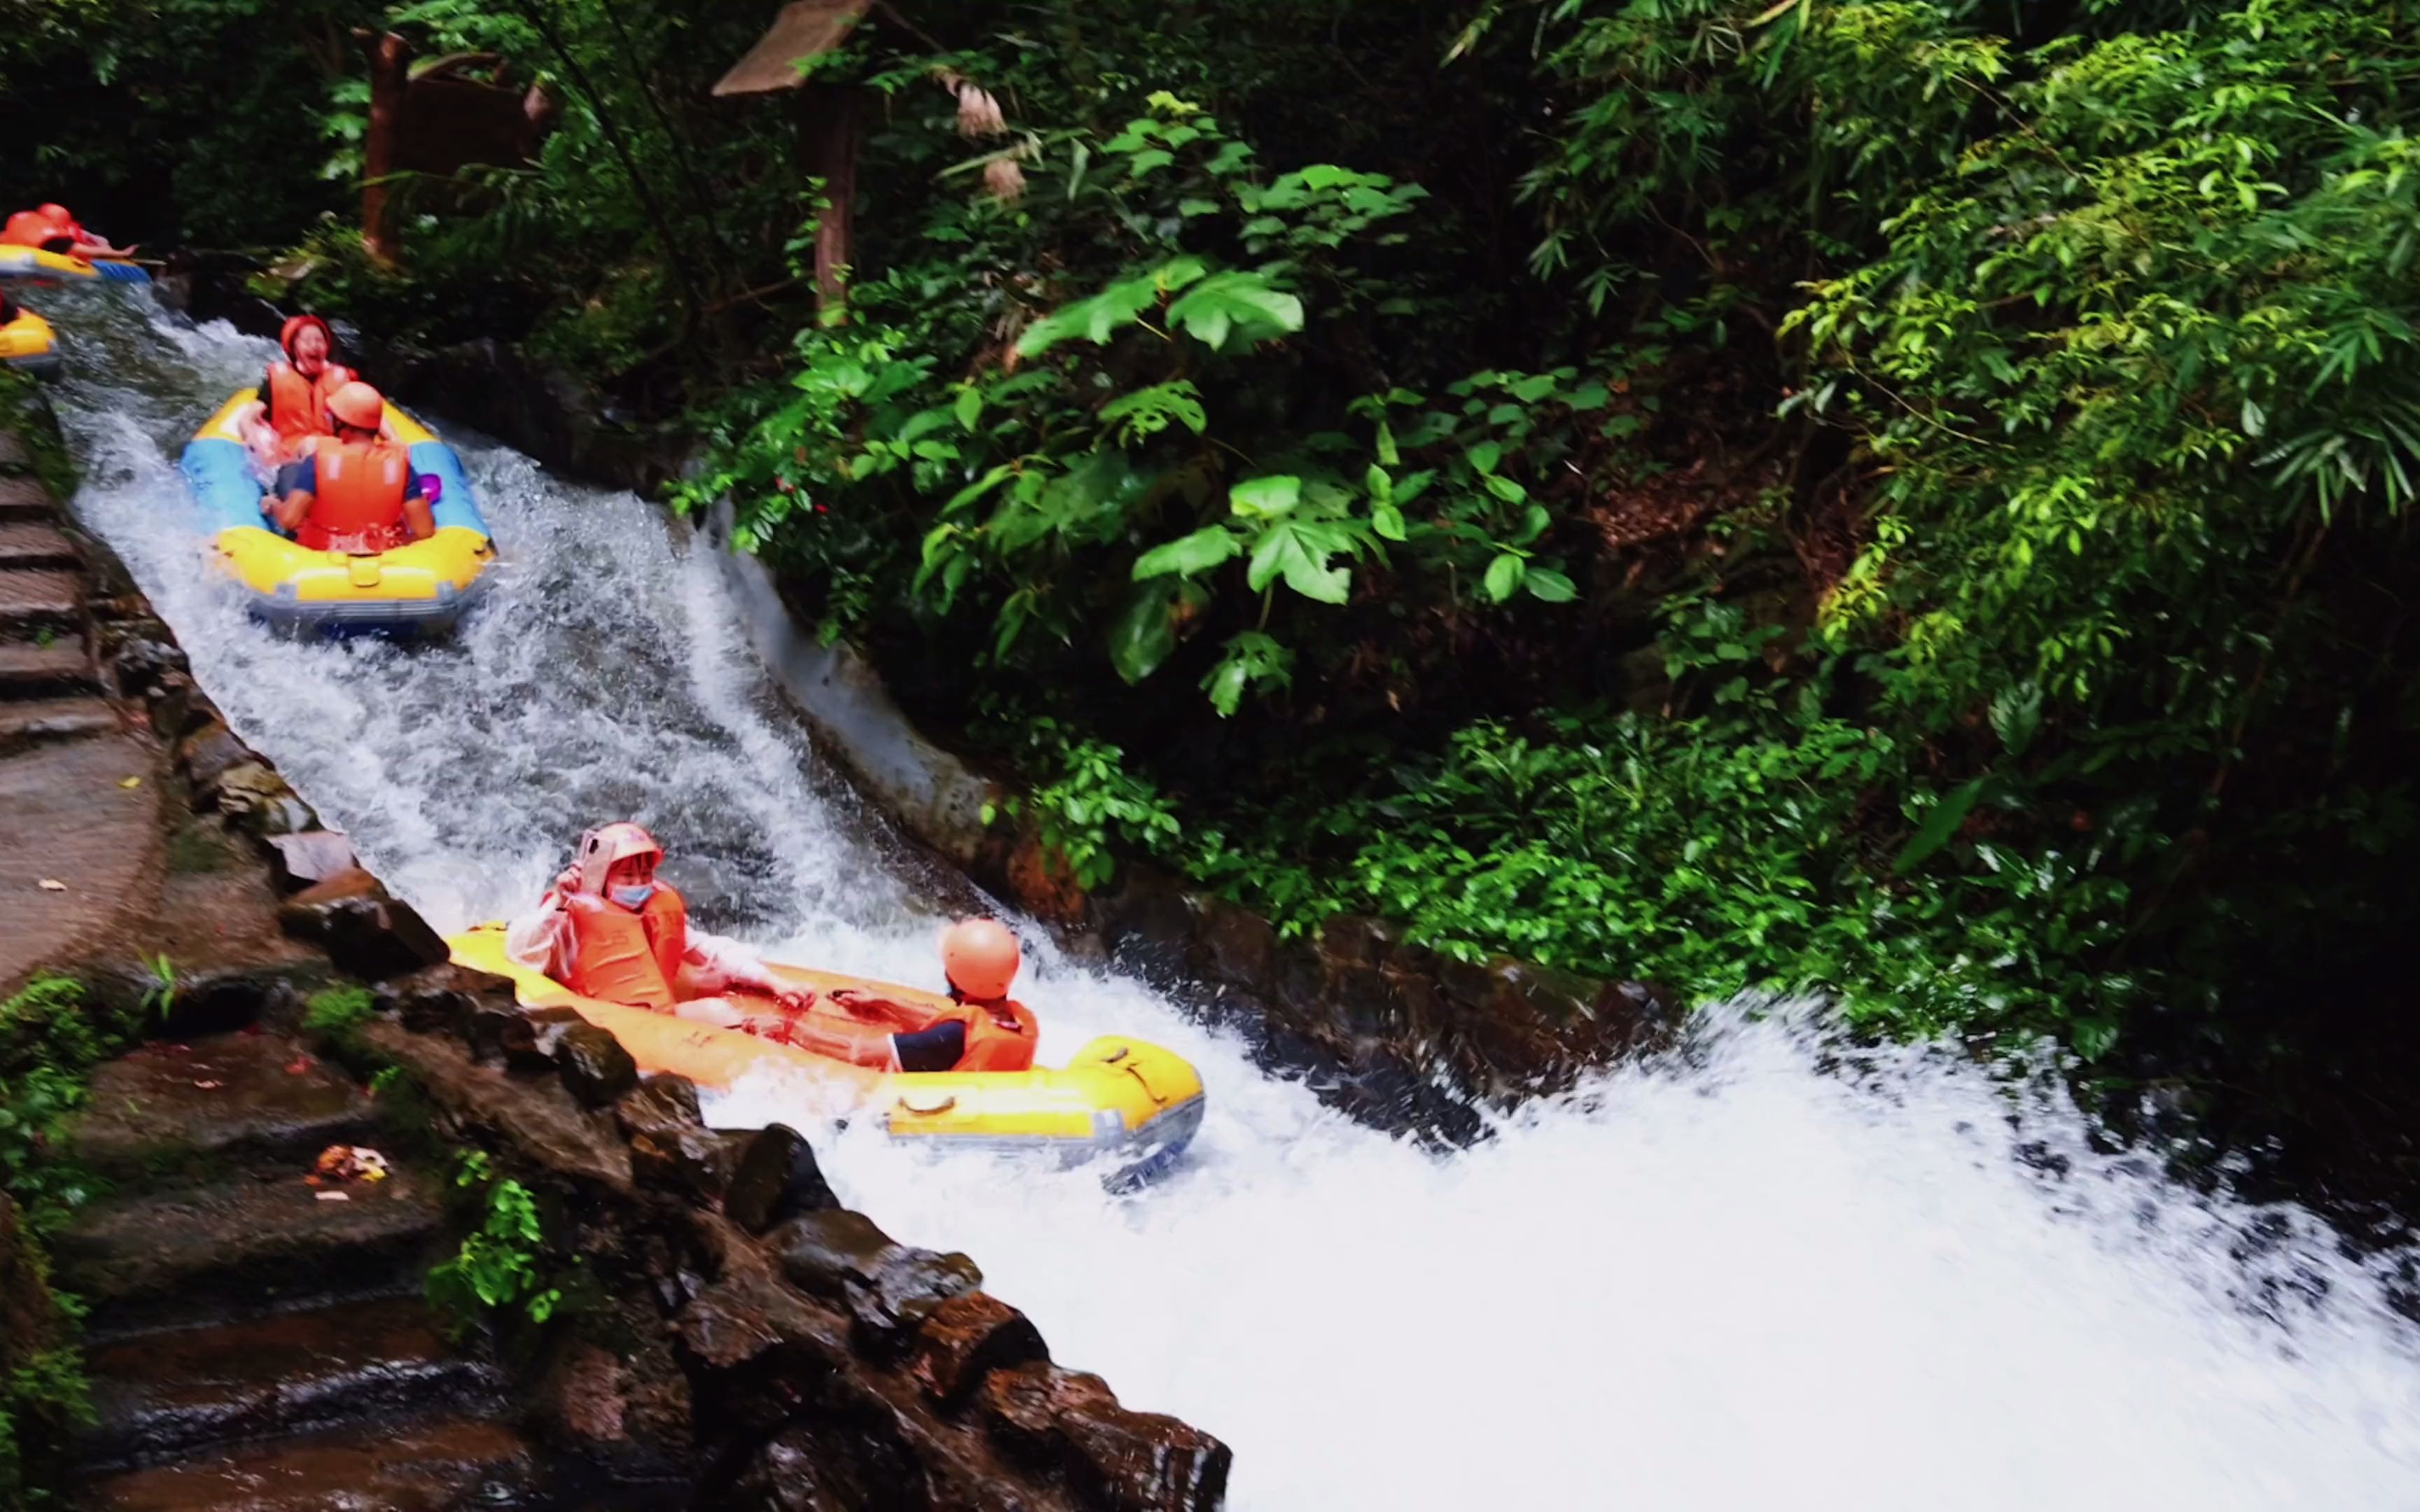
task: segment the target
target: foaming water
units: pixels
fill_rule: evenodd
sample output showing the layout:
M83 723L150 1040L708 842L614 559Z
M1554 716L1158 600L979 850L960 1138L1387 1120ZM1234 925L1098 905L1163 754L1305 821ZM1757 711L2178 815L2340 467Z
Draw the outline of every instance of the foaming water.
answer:
M1212 1111L1188 1163L1149 1192L1110 1197L1092 1173L902 1149L861 1127L819 1141L836 1186L904 1240L974 1254L995 1289L1032 1314L1062 1362L1104 1373L1131 1406L1182 1414L1234 1445L1237 1508L2420 1508L2420 1347L2325 1227L2299 1211L2205 1200L2087 1146L2081 1119L2055 1093L2011 1100L1967 1065L1918 1051L1885 1053L1854 1076L1828 1072L1816 1014L1708 1014L1687 1057L1617 1072L1501 1123L1484 1146L1444 1158L1337 1118L1133 982L1044 953L1026 995L1044 1008L1046 1060L1113 1028L1164 1042L1202 1066ZM227 391L256 375L267 346L93 301L70 311L67 345L76 371L61 405L89 478L76 507L129 561L232 720L401 892L446 926L507 911L535 893L585 823L631 812L675 845L672 873L709 917L783 954L871 975L930 982L932 907L783 718L737 632L714 563L635 499L566 487L502 448L462 448L507 562L498 590L451 647L292 646L245 623L192 543L173 451ZM805 1093L774 1081L740 1087L715 1109L732 1126L804 1116Z

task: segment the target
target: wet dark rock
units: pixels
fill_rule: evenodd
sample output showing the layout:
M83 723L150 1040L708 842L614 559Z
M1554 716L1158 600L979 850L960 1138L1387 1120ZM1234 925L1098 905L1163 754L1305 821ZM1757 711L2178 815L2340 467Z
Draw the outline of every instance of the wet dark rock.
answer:
M985 1376L978 1395L979 1410L996 1439L1018 1460L1038 1470L1063 1474L1088 1504L1122 1512L1194 1512L1221 1504L1233 1453L1218 1440L1171 1417L1125 1412L1101 1378L1040 1362Z
M939 1253L898 1245L871 1278L846 1287L845 1300L863 1348L877 1355L899 1346L946 1303L981 1288L982 1273L970 1257L957 1252Z
M892 1254L902 1248L866 1216L853 1211L836 1208L799 1215L767 1235L765 1242L789 1281L810 1294L834 1301L844 1298L848 1284L862 1283L878 1273Z
M206 790L224 774L240 764L256 759L223 722L213 719L178 743L177 762L198 789Z
M953 1410L968 1398L991 1370L1048 1360L1048 1350L1034 1325L1021 1312L987 1293L973 1290L943 1301L924 1320L911 1347L908 1369L934 1401Z
M427 1099L458 1128L505 1143L542 1172L567 1182L592 1201L629 1196L633 1186L630 1150L603 1119L582 1108L557 1082L511 1076L498 1067L478 1065L464 1043L449 1036L412 1032L398 1023L380 1021L363 1026L362 1044L411 1072ZM452 990L424 983L417 991L442 995ZM444 973L432 973L427 983L456 980Z
M272 862L272 878L281 892L291 893L326 880L340 872L359 868L349 837L338 831L316 830L304 832L278 832L267 838Z
M174 673L186 676L190 687L190 663L185 654L172 643L139 637L125 640L115 653L113 663L121 695L128 697L144 697L160 686L164 675Z
M615 1355L585 1340L572 1338L560 1347L535 1392L534 1413L549 1440L581 1449L624 1443L628 1438L628 1373Z
M680 1194L709 1205L720 1199L731 1178L734 1156L726 1145L704 1126L694 1085L678 1075L651 1076L615 1103L614 1120L628 1141L632 1179L643 1187Z
M680 1347L695 1366L710 1371L726 1371L754 1361L780 1348L784 1342L783 1323L798 1305L795 1297L785 1297L779 1288L763 1277L742 1277L706 1288L683 1307L676 1324ZM719 1422L718 1417L707 1415L701 1422Z
M208 786L207 796L219 812L240 832L261 837L289 833L316 823L313 814L280 776L265 764L247 760L228 768Z
M764 1443L726 1490L716 1497L716 1504L738 1512L854 1512L870 1504L827 1483L833 1458L817 1429L806 1425L795 1425Z
M1356 1037L1390 1034L1400 1027L1397 1016L1398 997L1378 967L1352 960L1330 960L1326 976L1328 999L1335 1026Z
M1200 948L1196 969L1204 975L1247 987L1261 988L1271 980L1277 941L1274 927L1257 915L1219 899L1206 900L1197 922L1196 939Z
M323 880L288 899L279 909L280 927L290 937L321 949L340 970L365 980L383 980L445 961L450 951L442 939L410 906L387 896L376 880L356 869Z
M1487 965L1447 957L1439 962L1436 974L1439 985L1451 1007L1467 1013L1484 1013L1492 1008L1497 983Z
M380 1011L395 1015L406 1028L420 1034L449 1033L469 1042L470 1018L481 1004L468 994L417 984L381 987L375 997Z
M152 731L163 742L177 742L206 715L208 703L201 699L192 679L187 673L169 671L159 674L145 696L146 708Z
M583 1023L566 1028L555 1044L555 1063L566 1088L582 1105L594 1108L609 1106L639 1085L636 1062L609 1031Z
M1305 938L1282 941L1274 952L1269 991L1289 1013L1297 1016L1316 1014L1321 1011L1325 989L1325 965L1314 944Z
M1324 921L1319 932L1320 949L1333 966L1339 964L1376 967L1386 964L1401 939L1400 930L1380 920L1358 915L1336 915Z
M696 1088L688 1078L675 1074L663 1073L648 1076L615 1104L615 1121L628 1137L643 1132L705 1127Z
M768 1235L765 1242L791 1283L812 1295L843 1304L857 1327L862 1343L877 1351L888 1348L950 1299L974 1290L981 1286L981 1271L963 1254L939 1254L896 1243L862 1214L834 1208L794 1218Z
M513 1070L551 1069L551 1062L537 1054L535 1026L514 1008L471 999L467 1013L458 1022L464 1038L475 1058L487 1061L504 1060Z
M787 1126L776 1122L747 1138L724 1200L724 1214L748 1233L760 1234L800 1214L837 1209L841 1206L822 1174L814 1150L804 1135Z
M1116 889L1093 899L1093 913L1104 944L1118 965L1164 986L1181 980L1187 969L1194 909L1187 893L1174 880L1146 866L1123 866Z
M629 1154L633 1180L641 1187L673 1193L707 1206L719 1200L729 1184L733 1157L728 1146L717 1135L701 1128L673 1127L640 1130L630 1134Z
M31 1354L58 1341L61 1319L43 1275L23 1236L18 1210L6 1193L0 1193L0 1377L14 1369Z

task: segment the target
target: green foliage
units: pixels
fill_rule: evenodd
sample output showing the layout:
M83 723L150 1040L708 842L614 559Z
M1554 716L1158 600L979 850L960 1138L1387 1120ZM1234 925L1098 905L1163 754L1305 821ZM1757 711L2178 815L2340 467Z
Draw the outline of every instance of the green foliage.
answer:
M173 1010L178 988L177 971L174 963L166 953L161 952L144 963L149 982L141 997L141 1008L146 1016L156 1023L164 1023Z
M503 1313L542 1326L563 1300L563 1288L546 1282L544 1232L534 1194L516 1180L495 1178L491 1163L484 1151L464 1151L455 1180L457 1187L482 1190L482 1213L477 1227L465 1236L454 1256L431 1269L426 1285L430 1300L468 1324Z
M52 1483L66 1465L79 1433L98 1422L80 1352L70 1347L34 1350L0 1378L0 1495L10 1507L43 1508L64 1504Z
M101 1018L80 981L43 974L0 1004L0 1189L18 1206L25 1258L39 1277L47 1274L41 1241L64 1225L97 1190L92 1178L58 1157L68 1120L84 1103L91 1069L119 1047L122 1031ZM77 1433L93 1420L77 1350L63 1345L12 1350L0 1339L0 1360L9 1366L0 1377L0 1499L9 1505L57 1505L51 1489L70 1461ZM60 1336L66 1336L80 1313L73 1298L53 1291Z
M1447 385L1448 408L1406 414L1415 431L1399 446L1388 408L1423 402L1404 389L1349 408L1315 380L1294 342L1345 322L1408 320L1419 306L1366 259L1408 241L1419 187L1326 163L1271 176L1249 145L1200 107L1157 90L1140 114L1102 136L1071 125L1046 135L1018 209L946 200L926 206L926 253L896 267L858 270L850 324L799 332L799 369L744 422L725 421L717 465L676 495L686 508L733 499L738 542L841 588L907 573L907 608L938 634L957 624L986 624L987 661L1030 669L1086 645L1125 684L1146 682L1187 642L1216 628L1224 651L1201 682L1220 714L1290 685L1300 637L1333 635L1319 616L1350 604L1362 567L1421 574L1398 591L1435 598L1568 602L1576 591L1541 541L1552 522L1503 460L1506 437L1528 437L1545 419L1604 406L1609 389L1567 368L1546 378L1488 372ZM1388 470L1426 449L1441 461L1400 479ZM1001 278L1001 266L1072 270ZM1435 484L1419 518L1404 512ZM1538 466L1563 455L1543 444Z
M71 978L42 975L0 1005L0 1185L23 1207L27 1228L39 1234L60 1227L95 1191L91 1177L57 1157L67 1120L85 1103L90 1070L124 1043L123 1031L100 1016L82 984Z
M349 38L353 27L376 25L382 7L366 0L20 0L0 30L0 131L24 147L0 162L0 193L13 206L67 199L85 221L116 239L178 235L196 246L268 245L271 228L299 225L344 201L346 185L322 177L327 152L320 120L360 61Z
M327 988L314 994L306 1000L302 1027L309 1033L333 1037L347 1036L376 1015L374 995L365 987L347 985Z

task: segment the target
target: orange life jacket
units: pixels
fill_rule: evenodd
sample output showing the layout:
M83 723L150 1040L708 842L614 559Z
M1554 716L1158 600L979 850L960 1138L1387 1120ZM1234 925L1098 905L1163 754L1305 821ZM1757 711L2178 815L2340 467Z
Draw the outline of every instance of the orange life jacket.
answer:
M976 1003L961 1003L953 1012L937 1017L935 1024L955 1021L965 1026L966 1049L954 1070L961 1072L1018 1072L1032 1069L1039 1029L1033 1015L1020 1003L1007 999L1004 1005L1015 1018L1014 1026L1001 1024L989 1008Z
M312 454L316 481L311 507L296 532L297 542L309 549L363 553L381 552L410 542L403 525L403 505L410 476L410 457L402 448L382 442L323 444Z
M582 995L668 1012L678 1001L677 984L687 943L685 903L675 889L659 882L645 903L635 912L593 894L571 893L563 900L571 927L572 949L565 984Z
M352 370L333 363L326 363L318 379L305 378L290 362L273 362L267 370L262 397L267 401L269 421L278 439L281 453L287 455L299 455L299 443L307 437L330 435L326 405L336 390L354 379Z
M12 213L0 230L0 244L39 248L60 236L72 236L75 228L61 224L37 210L28 209Z

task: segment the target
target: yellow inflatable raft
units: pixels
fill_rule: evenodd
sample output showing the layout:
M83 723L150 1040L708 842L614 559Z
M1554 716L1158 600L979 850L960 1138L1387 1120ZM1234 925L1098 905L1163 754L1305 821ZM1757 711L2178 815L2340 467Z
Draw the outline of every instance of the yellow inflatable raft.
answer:
M827 1116L876 1115L892 1136L990 1150L1047 1150L1069 1162L1106 1157L1113 1161L1112 1184L1128 1185L1149 1180L1173 1164L1200 1129L1206 1103L1202 1081L1192 1065L1161 1047L1119 1036L1096 1037L1062 1068L1008 1072L886 1072L850 1064L738 1030L711 1027L662 1013L588 998L507 957L502 924L487 924L448 939L456 964L510 978L525 1009L565 1008L613 1034L644 1072L679 1073L705 1088L726 1088L752 1072L797 1072ZM854 988L904 1003L947 1004L928 992L775 964L775 972L820 994Z
M0 278L53 283L68 282L85 283L97 282L150 283L148 272L135 263L107 259L91 261L16 244L0 245Z
M0 326L0 358L8 367L44 378L56 377L62 363L56 347L55 332L47 319L20 305L18 316Z
M254 615L282 627L330 633L433 634L449 629L473 602L495 553L472 489L453 451L412 417L390 404L385 412L388 434L409 449L412 471L441 479L433 536L386 552L358 555L310 549L271 528L260 511L261 484L235 420L257 393L250 388L233 395L189 441L180 465L224 568L251 591Z

